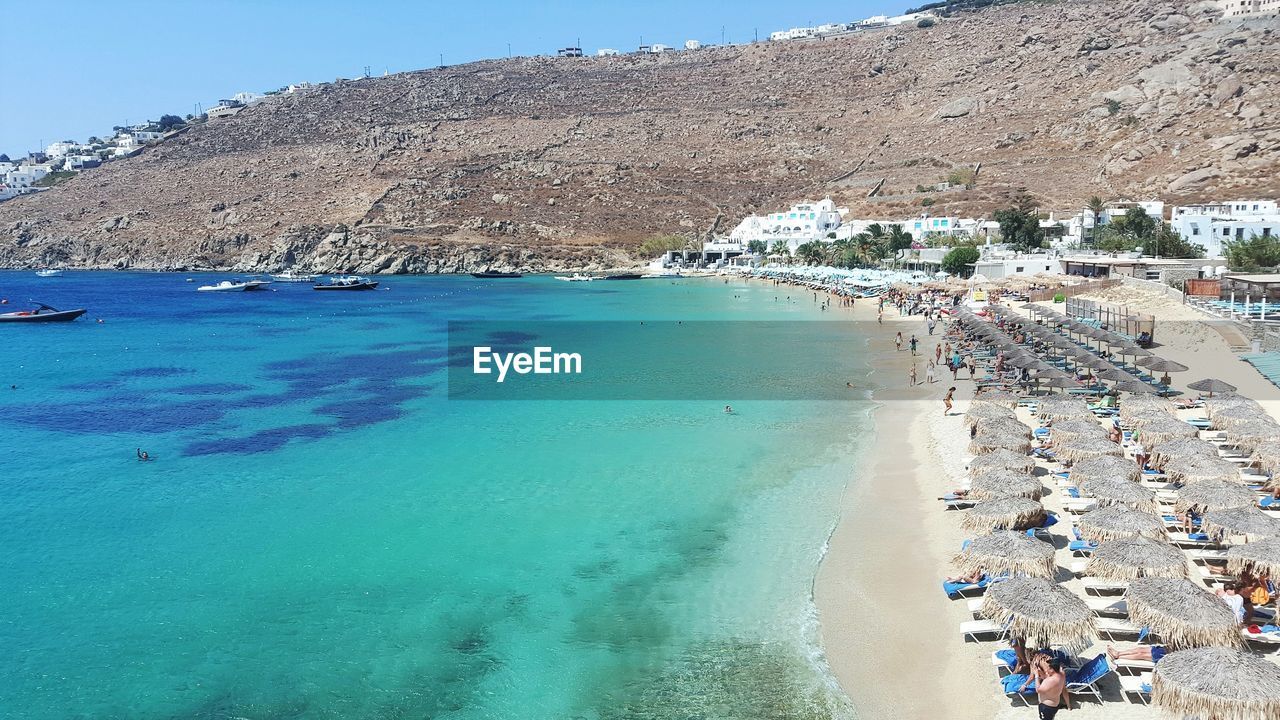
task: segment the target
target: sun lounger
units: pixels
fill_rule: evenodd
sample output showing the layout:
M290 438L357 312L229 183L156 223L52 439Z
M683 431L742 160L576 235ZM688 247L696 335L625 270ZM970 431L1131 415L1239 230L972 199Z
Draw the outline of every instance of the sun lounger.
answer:
M1193 533L1189 534L1180 532L1169 532L1168 539L1171 544L1181 547L1198 547L1202 548L1217 545L1210 540L1209 536L1203 533Z
M1227 551L1219 549L1199 548L1191 548L1184 552L1194 561L1202 563L1212 561L1225 562L1227 557Z
M1093 509L1097 506L1098 502L1096 498L1069 498L1063 500L1063 508L1068 512L1075 514L1081 514L1089 511Z
M1260 632L1251 632L1248 627L1241 629L1241 634L1244 639L1251 642L1268 645L1280 645L1280 627L1273 625L1265 625L1260 627Z
M983 642L984 637L990 640L999 639L1005 635L1006 630L1005 626L990 620L973 620L960 623L960 630L965 641Z
M1085 602L1091 611L1100 616L1111 616L1121 618L1127 618L1128 614L1127 602L1123 599L1111 597L1106 598L1094 597L1086 597Z
M1155 667L1155 663L1149 660L1129 659L1120 658L1113 661L1119 673L1122 670L1128 672L1122 673L1127 675L1138 674L1142 672L1149 671Z
M1069 543L1068 548L1075 556L1087 556L1092 555L1093 551L1097 548L1097 543L1085 540L1074 540Z
M1108 593L1125 592L1129 584L1125 581L1104 580L1099 578L1087 577L1082 580L1082 584L1087 594L1091 594L1098 595Z
M978 583L949 582L943 581L942 586L949 599L957 599L982 594L989 585L993 582L1003 579L1003 577L994 579L987 576L983 576Z
M1079 668L1066 673L1067 688L1073 695L1093 695L1097 701L1101 702L1102 698L1098 684L1101 680L1114 671L1107 654L1100 654Z
M1127 620L1116 618L1101 617L1096 620L1098 633L1107 637L1112 638L1117 635L1127 637L1134 636L1138 636L1143 633L1143 629Z
M1144 705L1149 704L1151 690L1149 673L1141 676L1120 676L1119 679L1122 693L1129 702L1139 702Z

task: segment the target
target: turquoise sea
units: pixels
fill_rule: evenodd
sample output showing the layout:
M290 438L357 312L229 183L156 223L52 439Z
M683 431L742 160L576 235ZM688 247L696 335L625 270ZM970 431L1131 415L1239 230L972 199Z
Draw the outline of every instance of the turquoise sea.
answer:
M810 586L869 421L867 403L763 400L459 401L447 396L446 323L451 320L831 320L807 297L766 285L703 279L567 283L537 277L492 282L462 277L388 277L382 291L319 294L300 284L262 293L200 295L182 274L84 273L42 279L29 272L0 272L0 296L21 307L30 298L91 313L71 324L0 327L0 583L0 716L28 720L99 718L458 718L848 718L853 712L824 668ZM865 393L867 369L860 342L841 336L839 364ZM751 360L699 346L705 361L730 372ZM802 354L780 343L761 352ZM156 459L136 461L139 446Z

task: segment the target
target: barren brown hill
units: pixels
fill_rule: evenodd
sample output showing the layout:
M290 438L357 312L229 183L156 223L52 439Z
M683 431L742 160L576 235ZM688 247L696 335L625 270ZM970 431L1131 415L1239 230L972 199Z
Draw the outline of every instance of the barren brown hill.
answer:
M537 269L621 265L637 242L656 233L702 234L731 228L743 215L827 195L871 218L904 218L928 210L935 214L985 215L1024 186L1048 209L1075 211L1090 197L1175 200L1277 196L1279 64L1274 21L1222 22L1210 2L1066 0L1005 6L944 19L932 28L901 28L818 42L765 43L645 57L512 59L329 84L293 95L276 96L237 115L192 128L131 158L91 170L48 192L0 204L0 264L11 266L77 265L95 267L275 269L287 264L320 271L449 272L483 267ZM981 166L974 187L919 194L954 170Z

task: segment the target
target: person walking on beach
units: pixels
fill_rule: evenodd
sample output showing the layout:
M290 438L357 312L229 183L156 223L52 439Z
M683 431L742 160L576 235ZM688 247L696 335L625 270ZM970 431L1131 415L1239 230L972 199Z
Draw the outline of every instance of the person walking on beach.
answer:
M883 306L882 304L878 307L877 314L877 320L878 324L883 324Z
M931 314L930 315L927 321L927 330L929 335L932 336L934 333L935 326L935 322Z
M913 387L917 384L917 368L914 362L909 371L909 385Z
M901 331L899 331L896 336L895 341L895 346L897 351L901 351L903 342L903 337Z
M952 373L953 377L953 382L958 380L957 376L959 368L960 367L957 361L954 358L948 361L948 366Z
M912 356L914 357L917 355L917 351L918 341L914 333L910 338L910 348Z
M976 377L976 363L973 356L971 354L966 361L966 366L969 372L969 379L973 381Z
M1060 703L1065 691L1065 676L1061 669L1061 661L1055 657L1051 657L1042 661L1043 676L1039 679L1036 690L1039 703L1038 708L1039 720L1053 720L1060 708Z
M936 364L933 360L929 360L926 369L926 382L932 385L935 381L935 374Z
M956 388L953 386L948 389L943 399L943 402L945 407L944 412L944 417L949 416L953 406L953 398Z

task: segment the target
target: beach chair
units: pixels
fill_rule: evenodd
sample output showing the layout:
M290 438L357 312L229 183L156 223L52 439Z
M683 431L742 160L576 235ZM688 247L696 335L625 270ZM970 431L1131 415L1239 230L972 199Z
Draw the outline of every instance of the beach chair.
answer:
M1176 546L1184 548L1201 548L1214 546L1215 544L1206 533L1193 533L1171 532L1167 534L1170 543Z
M995 580L985 575L976 583L949 582L943 581L942 586L944 591L951 600L970 597L972 595L979 595L985 592L985 589Z
M1123 599L1111 597L1106 598L1096 597L1085 597L1085 603L1095 615L1115 617L1121 619L1128 618L1128 613L1127 602Z
M1090 556L1097 547L1097 543L1085 540L1074 540L1069 543L1068 548L1074 556Z
M1125 581L1121 581L1105 580L1094 577L1085 577L1082 581L1082 586L1087 594L1099 595L1111 593L1125 592L1129 584Z
M1151 670L1155 667L1155 663L1149 660L1127 659L1122 658L1112 661L1117 669L1117 673L1121 675L1138 675Z
M961 510L970 508L974 506L976 501L972 499L959 497L951 493L946 494L938 499L944 502L944 511L949 510Z
M964 641L983 642L984 636L990 640L1002 639L1006 632L1005 626L990 620L973 620L960 623L960 630Z
M1241 628L1241 635L1246 641L1263 645L1272 646L1280 645L1280 626L1269 624L1260 626L1256 633L1249 628L1253 626Z
M1128 702L1138 702L1144 705L1149 704L1151 692L1150 673L1141 675L1123 676L1119 677L1122 693Z
M1114 672L1108 656L1103 653L1090 660L1079 668L1066 673L1066 687L1074 695L1091 695L1099 702L1103 701L1098 683L1104 678Z
M1113 639L1117 636L1126 637L1140 637L1145 634L1144 629L1124 619L1105 617L1101 617L1096 620L1098 634Z

